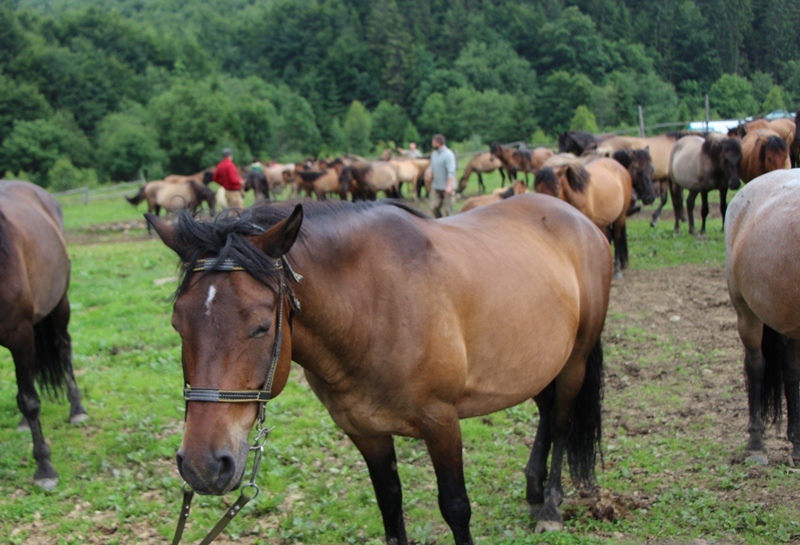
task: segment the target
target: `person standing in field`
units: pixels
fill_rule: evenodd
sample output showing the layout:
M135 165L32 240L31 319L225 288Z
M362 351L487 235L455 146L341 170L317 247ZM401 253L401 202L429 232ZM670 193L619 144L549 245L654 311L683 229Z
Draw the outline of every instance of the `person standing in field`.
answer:
M447 147L445 137L440 134L435 134L432 139L433 152L431 156L431 165L432 181L430 199L430 204L434 217L439 218L453 214L453 193L455 188L456 160L454 153Z
M254 156L253 161L249 167L250 172L258 172L263 173L263 166L258 157Z
M405 156L413 159L417 159L422 157L421 153L417 147L415 142L409 142L409 149L406 150L402 148L398 148L401 154Z
M224 148L222 151L222 160L217 164L214 172L213 181L219 184L224 191L224 199L227 203L227 208L243 208L243 200L242 181L237 168L232 159L233 155L231 148ZM217 202L221 201L218 196Z

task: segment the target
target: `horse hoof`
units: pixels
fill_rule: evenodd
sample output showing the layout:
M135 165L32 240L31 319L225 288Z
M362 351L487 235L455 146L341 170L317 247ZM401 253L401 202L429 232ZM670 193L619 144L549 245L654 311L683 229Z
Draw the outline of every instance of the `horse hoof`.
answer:
M54 490L56 487L58 482L58 478L46 478L42 479L38 479L34 480L34 484L39 487L48 492Z
M68 422L72 425L76 425L87 421L89 418L88 414L84 412L85 413L79 413L71 416Z
M553 521L537 521L535 529L535 533L541 533L558 531L562 531L564 527L563 522Z
M764 451L747 451L745 454L745 463L754 463L763 466L768 466L768 459Z
M650 224L651 227L655 228L657 225L657 221L651 221Z
M613 277L615 279L622 279L623 277L622 273L620 272L614 272Z

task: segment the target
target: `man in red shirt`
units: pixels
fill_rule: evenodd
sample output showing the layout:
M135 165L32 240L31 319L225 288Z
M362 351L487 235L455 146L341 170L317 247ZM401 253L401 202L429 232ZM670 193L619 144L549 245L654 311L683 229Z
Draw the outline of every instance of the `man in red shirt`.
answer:
M242 182L238 170L232 159L232 151L229 147L222 150L222 159L217 165L214 172L213 180L224 188L225 199L229 208L243 208L243 201Z

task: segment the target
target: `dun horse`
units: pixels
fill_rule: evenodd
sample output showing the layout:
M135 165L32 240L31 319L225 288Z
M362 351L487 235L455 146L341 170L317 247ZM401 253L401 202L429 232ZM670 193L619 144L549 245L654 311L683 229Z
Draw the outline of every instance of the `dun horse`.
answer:
M57 485L58 475L51 462L51 450L44 437L40 420L40 399L35 386L35 380L42 387L56 393L66 385L70 408L70 423L75 424L88 419L73 373L71 340L68 330L70 307L67 291L70 277L70 264L63 235L62 211L56 201L44 190L32 184L16 181L2 181L0 185L0 279L4 288L0 291L0 344L10 349L15 366L18 390L17 403L25 421L20 427L30 427L33 443L33 456L36 462L34 483L46 490L52 490Z
M436 221L396 202L279 204L252 207L240 216L222 215L213 222L199 222L184 212L175 226L148 214L162 240L179 255L184 271L176 297L172 322L182 339L187 406L184 436L177 457L179 471L190 487L201 493L222 495L242 482L249 447L246 436L261 410L255 401L277 396L286 384L292 359L304 368L309 385L366 460L389 544L407 544L393 435L423 439L436 472L440 510L458 545L473 543L469 528L471 509L463 471L461 419L492 413L534 398L540 410L539 426L526 470L527 497L540 529L562 529L562 462L566 451L576 483L593 486L596 449L601 433L602 333L609 297L612 268L609 245L597 227L571 206L540 195L521 195L490 206ZM228 399L231 389L253 403L211 402Z
M461 212L465 212L470 210L506 199L519 194L525 193L526 189L526 185L521 181L516 181L506 189L499 189L488 195L484 195L474 196L467 199L461 209Z
M747 454L749 459L764 464L768 462L763 436L765 431L764 421L769 418L778 423L782 412L782 399L785 394L788 417L787 437L792 444L791 458L795 466L800 464L800 366L797 355L797 342L800 337L800 293L796 281L800 275L800 231L796 220L800 215L800 170L780 170L763 175L745 186L731 201L725 225L726 275L730 298L738 317L738 330L745 352L745 366L749 411Z
M622 278L621 271L627 267L628 259L626 228L626 213L630 204L632 193L632 181L629 172L616 160L605 158L600 158L591 162L585 167L577 163L570 163L555 171L546 167L541 169L534 180L534 187L537 193L541 193L555 197L565 201L579 210L604 231L609 229L614 245L614 277Z
M175 212L185 209L195 212L206 202L213 216L216 203L216 198L212 190L203 184L191 180L187 182L169 183L161 181L151 181L142 186L137 194L131 197L125 197L130 204L136 206L143 201L147 202L149 213L153 213L158 217L162 208L169 212ZM151 227L148 223L148 233Z
M774 170L790 168L789 148L785 140L774 131L767 129L761 129L746 134L741 140L742 158L740 169L741 182L746 183L761 175Z
M482 174L493 172L498 169L501 177L501 188L505 182L505 173L500 160L491 153L482 153L474 156L469 161L459 182L457 194L461 195L466 188L469 178L473 173L477 174L479 193L484 193L486 189L483 181Z
M676 144L672 153L670 179L670 186L675 214L675 233L679 233L679 223L683 213L683 190L688 188L687 209L690 234L696 234L693 215L694 205L697 195L701 193L702 205L702 224L700 234L705 234L706 220L709 211L708 193L713 190L720 190L720 211L724 223L727 206L727 191L736 189L740 186L739 169L742 158L741 146L738 140L711 133L707 138L691 135L681 138ZM664 201L653 215L654 221L659 217Z

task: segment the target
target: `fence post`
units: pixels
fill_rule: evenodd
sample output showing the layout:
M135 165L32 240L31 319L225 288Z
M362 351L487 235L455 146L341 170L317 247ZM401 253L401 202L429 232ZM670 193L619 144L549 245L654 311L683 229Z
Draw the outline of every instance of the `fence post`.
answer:
M88 186L85 186L81 189L83 189L83 200L85 205L89 205L89 197Z
M641 105L638 106L639 122L639 134L640 138L644 138L645 136L645 130L643 114L643 109Z
M707 134L709 125L710 117L710 111L709 96L707 93L705 96L705 131Z

